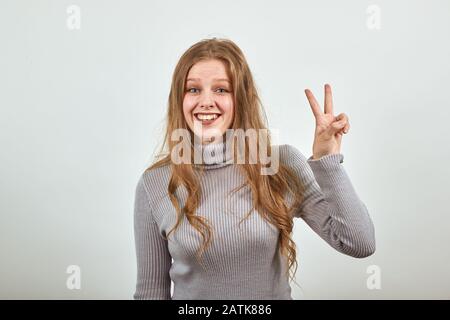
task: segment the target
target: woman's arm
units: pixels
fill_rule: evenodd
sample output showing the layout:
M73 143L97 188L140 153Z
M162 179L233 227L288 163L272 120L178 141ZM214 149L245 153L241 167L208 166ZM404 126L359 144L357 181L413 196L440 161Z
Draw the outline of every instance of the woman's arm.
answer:
M171 257L168 250L167 241L163 238L159 232L158 227L153 217L144 178L142 175L136 187L135 195L134 214L134 227L135 243L137 262L137 277L136 290L133 296L135 300L149 299L170 300L170 286L171 282L169 274L169 270L171 265Z
M315 160L311 156L308 160L297 148L288 145L290 149L287 160L298 175L305 187L304 200L300 207L294 213L295 217L301 217L318 235L339 252L357 258L362 258L372 255L375 251L375 230L366 206L359 198L342 164L344 156L340 153L327 155Z

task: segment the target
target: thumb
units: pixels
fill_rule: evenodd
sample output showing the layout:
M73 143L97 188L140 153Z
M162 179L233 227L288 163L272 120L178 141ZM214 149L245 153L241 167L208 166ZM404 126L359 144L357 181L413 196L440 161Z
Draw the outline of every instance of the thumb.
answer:
M341 119L343 120L336 121L331 124L329 128L329 133L330 135L334 135L335 134L341 130L345 127L346 123L345 119Z

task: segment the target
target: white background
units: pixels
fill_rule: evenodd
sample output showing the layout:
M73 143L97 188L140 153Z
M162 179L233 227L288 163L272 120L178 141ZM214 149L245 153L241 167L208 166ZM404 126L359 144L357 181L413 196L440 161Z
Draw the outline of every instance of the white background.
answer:
M383 299L450 298L450 230L449 189L450 45L450 1L166 1L36 1L0 0L0 299L131 299L135 288L136 266L133 231L133 206L135 186L141 173L150 163L156 147L160 145L172 72L181 54L190 46L201 39L214 36L229 38L238 44L245 54L256 81L272 129L279 129L281 143L292 144L309 157L312 151L314 118L303 91L307 87L322 101L324 83L330 83L333 89L335 113L346 112L352 128L343 138L344 166L375 224L377 252L366 259L355 259L334 251L301 220L297 221L295 231L299 262L297 280L302 288L293 285L293 298L298 299ZM81 290L69 290L66 286L68 265L78 265L81 269ZM81 8L81 30L70 30L67 26L67 8L73 4ZM381 289L367 289L367 267L377 265L381 271ZM380 30L368 28L368 5L377 5L381 11Z

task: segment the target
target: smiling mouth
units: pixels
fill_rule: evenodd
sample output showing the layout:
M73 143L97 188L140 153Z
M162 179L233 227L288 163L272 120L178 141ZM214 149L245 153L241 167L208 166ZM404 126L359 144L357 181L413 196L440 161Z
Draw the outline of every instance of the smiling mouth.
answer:
M194 116L194 118L200 122L205 125L207 125L211 124L221 117L221 114L217 113L195 113Z

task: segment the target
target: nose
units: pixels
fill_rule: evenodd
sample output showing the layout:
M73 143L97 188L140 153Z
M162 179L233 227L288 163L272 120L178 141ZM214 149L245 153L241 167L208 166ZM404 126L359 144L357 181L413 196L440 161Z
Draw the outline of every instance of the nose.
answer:
M214 107L214 99L211 93L206 90L201 94L200 99L200 107L202 108L206 108L206 109Z

